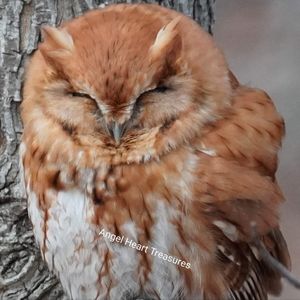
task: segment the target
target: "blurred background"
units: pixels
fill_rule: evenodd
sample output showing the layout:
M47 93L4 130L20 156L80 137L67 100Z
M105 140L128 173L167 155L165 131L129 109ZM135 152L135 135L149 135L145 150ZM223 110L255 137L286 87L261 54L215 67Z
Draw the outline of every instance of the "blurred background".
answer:
M230 67L241 83L264 89L271 97L275 103L279 112L283 115L286 123L286 136L280 156L280 161L278 173L278 180L287 200L282 210L281 217L282 229L288 244L292 260L293 273L300 279L300 139L300 0L216 0L216 23L214 29L215 39L224 52ZM277 299L288 300L300 300L300 291L285 283L284 293Z

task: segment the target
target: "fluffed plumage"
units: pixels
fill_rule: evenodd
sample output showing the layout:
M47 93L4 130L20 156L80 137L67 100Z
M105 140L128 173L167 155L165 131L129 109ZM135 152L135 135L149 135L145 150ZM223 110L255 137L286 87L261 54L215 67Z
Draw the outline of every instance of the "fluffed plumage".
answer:
M230 71L222 54L209 35L190 19L176 12L154 5L117 5L93 11L66 23L60 28L44 27L43 32L44 39L28 65L22 108L24 131L21 147L21 155L28 197L28 209L35 236L43 257L50 269L57 274L66 293L73 299L112 299L217 300L265 300L268 293L279 294L281 289L280 276L261 259L253 241L253 223L258 236L272 256L289 268L290 262L287 248L278 226L278 209L283 197L275 179L278 152L284 132L284 124L267 93L241 85ZM108 240L99 234L102 229L115 235L124 236L149 247L148 253ZM165 258L150 254L151 246L165 254ZM176 263L168 261L169 256L177 258Z

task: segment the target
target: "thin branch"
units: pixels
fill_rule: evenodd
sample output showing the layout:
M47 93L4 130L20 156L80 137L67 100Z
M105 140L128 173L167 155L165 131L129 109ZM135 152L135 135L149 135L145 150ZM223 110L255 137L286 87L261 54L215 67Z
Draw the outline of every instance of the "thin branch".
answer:
M298 289L300 289L300 280L293 275L286 267L272 256L267 250L262 242L259 238L257 234L256 228L256 224L252 224L253 232L253 243L256 247L261 257L268 266L275 270L293 286Z

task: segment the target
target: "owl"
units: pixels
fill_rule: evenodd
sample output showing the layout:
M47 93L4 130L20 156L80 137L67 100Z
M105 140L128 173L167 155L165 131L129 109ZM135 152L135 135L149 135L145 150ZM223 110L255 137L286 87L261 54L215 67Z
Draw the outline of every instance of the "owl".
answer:
M120 300L140 299L185 300L266 300L269 294L279 295L281 288L281 277L261 256L257 246L257 240L276 259L289 268L290 262L287 247L278 225L278 209L284 198L276 181L277 155L284 132L284 123L265 91L241 85L229 68L223 55L210 36L188 17L174 11L155 5L129 5L123 4L92 11L65 23L59 28L43 27L43 39L28 65L23 93L22 114L24 129L20 151L28 200L28 211L36 241L47 265L57 276L70 299L81 300L103 299Z

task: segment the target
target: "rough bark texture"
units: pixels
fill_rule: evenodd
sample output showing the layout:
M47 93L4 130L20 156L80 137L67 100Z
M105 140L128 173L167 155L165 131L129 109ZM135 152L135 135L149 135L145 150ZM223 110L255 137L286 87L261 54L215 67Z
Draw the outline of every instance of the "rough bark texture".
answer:
M22 126L19 115L19 107L21 99L21 86L26 58L35 50L40 37L40 26L44 24L58 25L64 20L77 16L90 9L107 5L113 2L155 2L182 12L198 21L207 31L211 32L214 21L214 8L215 0L168 0L128 1L110 0L105 2L96 0L0 0L0 299L66 299L57 280L54 275L50 274L40 257L39 252L35 245L30 223L27 216L26 201L26 196L20 180L18 150L18 146L22 130Z

